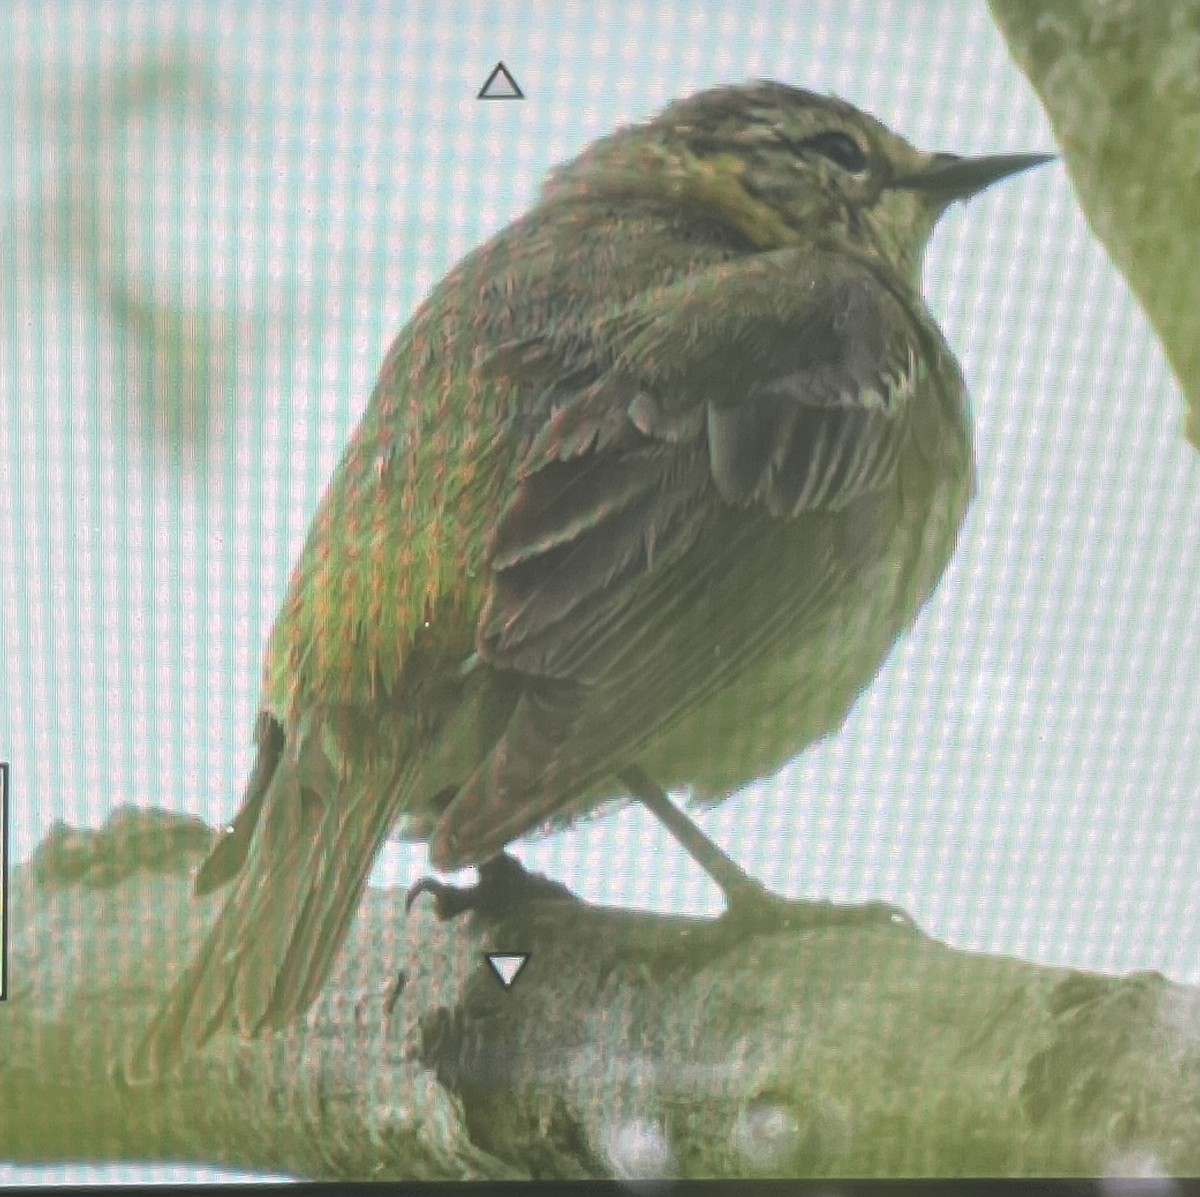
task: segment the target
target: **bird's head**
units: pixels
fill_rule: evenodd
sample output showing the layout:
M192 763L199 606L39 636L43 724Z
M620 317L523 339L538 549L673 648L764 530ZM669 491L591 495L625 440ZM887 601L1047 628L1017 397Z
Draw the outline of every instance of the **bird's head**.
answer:
M770 81L704 91L676 102L646 124L626 128L598 142L552 175L544 193L548 201L574 195L655 198L694 210L698 219L718 219L735 228L756 252L804 243L868 255L915 283L925 245L936 222L952 201L970 197L998 180L1048 160L1052 155L1020 154L969 158L919 151L881 123L847 102Z

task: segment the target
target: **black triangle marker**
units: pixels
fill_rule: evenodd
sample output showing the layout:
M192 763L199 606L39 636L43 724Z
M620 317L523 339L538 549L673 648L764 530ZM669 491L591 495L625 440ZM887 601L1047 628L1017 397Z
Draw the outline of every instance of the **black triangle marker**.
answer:
M490 100L521 100L526 97L504 63L500 61L496 65L477 94L477 99Z

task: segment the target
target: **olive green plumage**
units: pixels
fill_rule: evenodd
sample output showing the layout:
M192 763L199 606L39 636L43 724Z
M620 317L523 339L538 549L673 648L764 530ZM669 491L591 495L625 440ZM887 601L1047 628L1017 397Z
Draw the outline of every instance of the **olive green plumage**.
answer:
M233 885L223 911L139 1046L133 1072L153 1072L226 1025L252 1034L300 1015L316 996L344 939L378 848L393 826L426 839L439 869L483 862L544 823L565 823L619 792L612 775L630 764L710 802L771 771L839 723L945 570L972 492L971 440L961 372L919 295L921 251L945 205L1035 161L1034 157L963 160L921 153L853 106L775 83L703 92L598 142L550 177L535 207L453 268L394 341L368 406L322 499L266 648L257 758L241 811L200 872L197 890Z

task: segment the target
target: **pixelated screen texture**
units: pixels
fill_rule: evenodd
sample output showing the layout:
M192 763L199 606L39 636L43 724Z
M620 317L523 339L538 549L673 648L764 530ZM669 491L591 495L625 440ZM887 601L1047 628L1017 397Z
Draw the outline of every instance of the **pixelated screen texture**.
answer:
M557 3L544 0L428 4L66 3L15 0L0 11L0 189L5 277L0 289L0 758L11 761L13 861L27 859L54 819L97 827L119 803L192 812L215 824L231 816L250 764L263 644L321 491L360 412L389 341L448 267L530 205L543 174L597 137L702 87L766 76L847 97L923 147L969 153L1054 149L1049 126L981 4L869 0ZM700 819L704 827L767 885L790 894L899 903L932 934L958 946L1107 971L1154 967L1180 980L1200 980L1199 859L1200 540L1200 463L1179 435L1180 399L1144 317L1085 225L1060 164L1015 179L945 216L925 262L927 300L966 370L975 420L979 491L954 560L935 596L837 735ZM643 810L629 810L517 848L519 856L595 901L715 915L720 894ZM376 883L406 884L425 870L424 846L393 844L379 858ZM475 92L501 58L526 94L524 102L478 102Z

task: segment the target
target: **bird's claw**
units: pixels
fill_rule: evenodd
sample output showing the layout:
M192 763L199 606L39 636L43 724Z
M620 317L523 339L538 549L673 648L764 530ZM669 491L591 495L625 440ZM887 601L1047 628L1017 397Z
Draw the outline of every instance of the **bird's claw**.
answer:
M405 914L409 914L416 899L423 893L429 893L434 896L435 910L438 921L447 921L472 908L475 900L477 886L467 887L458 887L446 884L429 877L421 877L407 891L405 899Z
M440 921L448 921L467 911L473 911L491 917L503 916L521 903L536 900L575 900L575 895L566 887L541 875L528 872L520 862L505 852L479 865L479 880L475 885L464 887L453 886L429 877L421 877L407 891L405 902L406 915L421 893L430 893L434 896L436 917Z
M899 907L877 900L856 904L840 904L825 900L789 899L776 894L755 881L728 894L726 910L713 925L731 933L751 934L757 932L788 931L809 928L891 926L915 929L916 925L912 918Z
M717 919L705 920L685 930L669 943L658 943L647 950L645 964L648 976L659 982L679 972L690 973L712 965L722 957L758 937L789 934L807 929L816 931L843 928L887 928L918 931L916 923L900 908L881 901L852 904L783 898L755 882L751 882L727 895L727 908Z
M750 930L754 929L787 931L810 927L816 929L833 927L868 926L893 926L914 928L916 924L908 914L894 905L878 900L855 904L841 904L826 900L787 899L758 886L731 895L726 911L718 921Z

